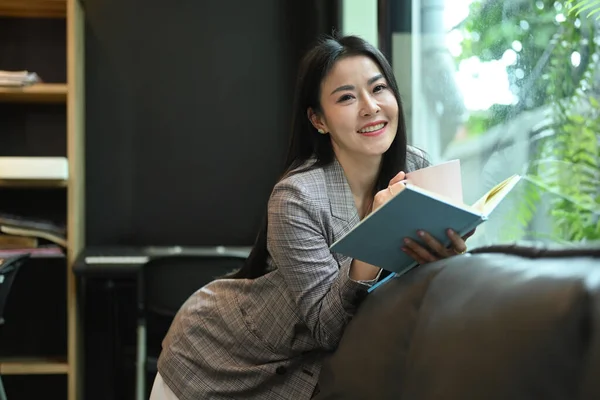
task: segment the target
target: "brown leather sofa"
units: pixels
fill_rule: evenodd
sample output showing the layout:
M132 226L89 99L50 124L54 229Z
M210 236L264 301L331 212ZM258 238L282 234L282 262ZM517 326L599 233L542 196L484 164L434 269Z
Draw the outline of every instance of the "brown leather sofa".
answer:
M379 287L366 297L354 319L349 325L337 350L324 365L320 378L318 400L389 399L415 400L452 399L510 400L533 399L600 399L600 249L553 250L524 247L490 247L420 267Z

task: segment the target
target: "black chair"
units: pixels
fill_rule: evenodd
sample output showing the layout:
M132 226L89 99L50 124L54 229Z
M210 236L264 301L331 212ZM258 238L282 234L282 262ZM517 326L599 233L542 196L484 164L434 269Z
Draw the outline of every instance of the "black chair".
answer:
M30 256L29 254L25 254L6 258L0 258L0 327L4 325L5 321L3 317L5 307L11 287L19 269L22 265ZM0 378L0 400L5 400L7 399L1 377Z
M146 379L149 374L157 374L157 361L161 348L161 343L174 317L183 303L196 291L213 280L241 267L245 261L247 255L238 253L215 253L211 255L196 256L184 255L169 256L152 259L142 267L138 277L138 308L137 331L136 370L136 400L148 399L149 393L146 383Z

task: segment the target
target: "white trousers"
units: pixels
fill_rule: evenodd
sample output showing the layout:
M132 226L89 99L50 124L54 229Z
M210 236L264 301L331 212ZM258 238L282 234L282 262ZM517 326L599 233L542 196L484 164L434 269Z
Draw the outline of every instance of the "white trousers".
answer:
M168 387L164 382L160 374L158 372L155 378L150 396L150 400L180 400L176 396Z

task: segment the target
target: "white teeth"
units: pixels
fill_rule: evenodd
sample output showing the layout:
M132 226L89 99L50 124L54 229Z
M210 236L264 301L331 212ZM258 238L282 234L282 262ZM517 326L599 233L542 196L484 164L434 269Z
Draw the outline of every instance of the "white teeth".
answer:
M357 132L361 133L366 133L376 131L383 128L385 125L384 123L380 123L380 124L375 125L362 129Z

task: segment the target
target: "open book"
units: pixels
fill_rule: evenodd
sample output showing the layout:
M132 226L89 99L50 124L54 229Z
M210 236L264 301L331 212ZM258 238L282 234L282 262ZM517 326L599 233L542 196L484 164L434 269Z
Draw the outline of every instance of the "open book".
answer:
M416 233L422 229L430 234L447 247L451 243L445 231L450 228L463 236L485 221L492 212L521 179L520 175L514 175L501 182L485 194L472 205L467 205L452 198L435 193L407 182L405 189L364 219L345 235L330 246L331 250L393 272L404 273L418 264L401 249L405 237L409 237L422 244Z

